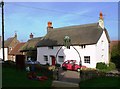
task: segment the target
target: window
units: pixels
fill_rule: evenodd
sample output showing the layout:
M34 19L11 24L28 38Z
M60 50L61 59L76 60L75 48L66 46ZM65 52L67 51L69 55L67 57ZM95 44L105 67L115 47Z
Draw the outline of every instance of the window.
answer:
M44 56L44 61L48 61L48 56Z
M58 56L58 61L60 62L64 62L64 56Z
M53 49L53 46L48 46L48 49Z
M90 65L90 56L84 56L84 63L89 63Z
M81 45L81 48L85 48L87 46L85 45Z

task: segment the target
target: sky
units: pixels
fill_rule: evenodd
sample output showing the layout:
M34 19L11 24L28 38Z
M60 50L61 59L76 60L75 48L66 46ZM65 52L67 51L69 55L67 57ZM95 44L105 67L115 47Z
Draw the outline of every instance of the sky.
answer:
M33 33L34 37L41 37L46 35L47 31L47 22L50 21L52 22L54 28L64 27L66 26L79 25L93 23L97 23L99 19L99 13L102 12L104 16L104 21L105 27L107 30L109 34L110 38L110 40L117 40L118 38L118 2L5 2L4 8L4 12L5 16L4 15L5 21L5 40L10 37L13 37L15 33L16 32L18 36L18 40L22 42L25 42L30 39L29 38L30 33ZM2 16L1 13L0 16ZM1 32L0 35L2 35Z

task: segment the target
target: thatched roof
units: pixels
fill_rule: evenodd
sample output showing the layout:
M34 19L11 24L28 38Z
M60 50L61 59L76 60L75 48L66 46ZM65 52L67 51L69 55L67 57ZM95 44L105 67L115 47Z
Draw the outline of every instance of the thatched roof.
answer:
M57 46L64 45L64 38L65 36L69 36L71 40L71 44L74 45L78 45L89 44L87 45L92 44L96 44L101 36L103 32L103 30L105 30L106 35L107 35L108 40L109 42L109 37L106 29L105 29L100 28L98 24L99 23L94 23L92 24L87 24L83 25L71 26L66 27L58 28L51 29L51 31L49 31L43 39L39 42L37 46L39 47L46 46Z
M36 37L38 38L33 38L29 40L24 44L20 50L21 51L23 52L28 51L36 51L37 49L37 45L40 40L41 42L42 37Z

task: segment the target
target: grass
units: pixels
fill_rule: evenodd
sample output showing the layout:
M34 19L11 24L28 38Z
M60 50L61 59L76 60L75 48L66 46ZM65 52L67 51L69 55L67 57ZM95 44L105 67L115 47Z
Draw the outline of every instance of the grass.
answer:
M120 80L120 77L99 77L97 78L88 80L80 82L80 88L83 89L91 89L89 88L95 89L102 88L100 89L105 88L107 89L108 88L114 89L112 88L117 89L115 88L120 89L120 85L119 87L120 83L119 84Z
M42 81L35 80L31 80L27 78L27 72L26 71L16 70L15 68L11 68L5 67L2 69L2 87L27 87L25 88L30 87L51 87L52 80L50 79Z

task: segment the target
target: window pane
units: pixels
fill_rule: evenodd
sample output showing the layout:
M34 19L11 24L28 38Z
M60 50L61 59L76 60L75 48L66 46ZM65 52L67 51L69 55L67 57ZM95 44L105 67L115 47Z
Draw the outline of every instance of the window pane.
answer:
M84 56L84 63L89 63L90 65L90 56Z
M64 62L64 57L62 56L58 56L58 61L60 62Z
M48 61L48 56L44 56L44 61Z

